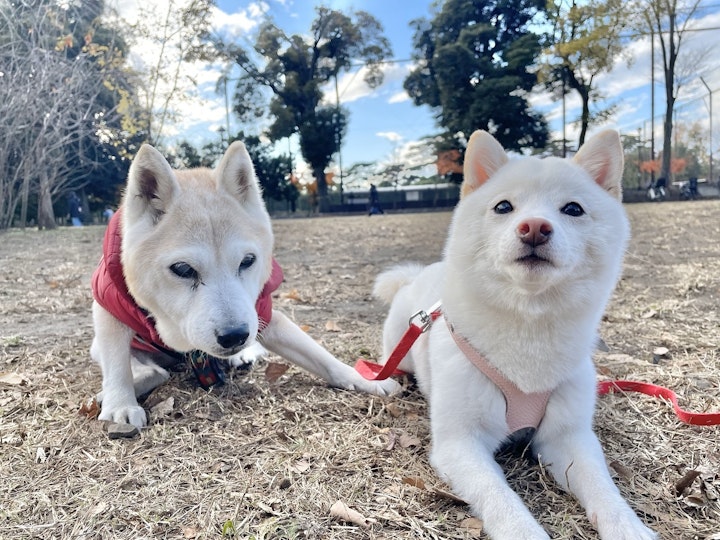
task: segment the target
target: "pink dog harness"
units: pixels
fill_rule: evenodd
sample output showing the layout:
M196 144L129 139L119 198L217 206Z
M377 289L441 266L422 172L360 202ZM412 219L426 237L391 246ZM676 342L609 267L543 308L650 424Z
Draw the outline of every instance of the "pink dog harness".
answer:
M121 260L122 230L121 224L122 207L112 217L106 230L103 243L103 254L92 277L92 288L94 300L121 322L131 328L136 334L132 344L134 348L151 352L172 352L164 343L158 333L151 315L139 306L128 290L123 272ZM271 275L257 299L255 306L261 329L266 328L272 318L272 293L279 287L283 280L283 272L278 263L273 258ZM203 380L199 378L202 385Z
M446 320L447 326L453 338L460 349L473 364L500 389L504 396L506 403L506 419L508 426L508 435L512 435L528 428L536 430L544 417L548 401L552 391L537 393L526 393L521 390L498 370L463 337L457 334L451 324Z

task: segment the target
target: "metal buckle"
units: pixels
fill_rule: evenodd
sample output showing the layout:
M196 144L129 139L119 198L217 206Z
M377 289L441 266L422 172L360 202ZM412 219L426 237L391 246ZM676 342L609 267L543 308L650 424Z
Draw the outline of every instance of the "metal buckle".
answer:
M432 314L440 309L441 303L437 301L428 311L420 310L415 313L410 317L408 322L409 326L416 326L421 329L421 333L425 333L430 327L434 321ZM420 324L418 324L414 321L418 320L419 318Z

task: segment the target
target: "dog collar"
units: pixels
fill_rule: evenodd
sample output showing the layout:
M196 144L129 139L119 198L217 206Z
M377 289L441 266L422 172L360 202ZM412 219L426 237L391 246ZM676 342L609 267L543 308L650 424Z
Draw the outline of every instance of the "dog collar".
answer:
M498 370L488 362L486 358L469 343L467 339L455 332L453 326L445 317L446 323L453 338L460 349L471 362L476 367L500 389L504 396L506 403L506 419L508 426L508 436L511 441L532 437L539 426L544 416L551 391L532 393L526 393L521 390Z

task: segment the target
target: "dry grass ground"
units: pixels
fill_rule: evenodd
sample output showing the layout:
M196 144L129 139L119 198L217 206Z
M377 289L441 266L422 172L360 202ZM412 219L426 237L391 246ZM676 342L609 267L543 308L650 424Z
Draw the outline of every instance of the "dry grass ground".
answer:
M460 539L484 537L463 504L450 498L426 460L429 444L426 402L411 384L401 396L385 399L336 390L293 367L274 382L266 376L267 361L250 370L230 373L226 386L206 393L184 367L145 400L152 424L134 439L110 440L101 423L79 414L80 405L100 388L100 373L87 354L92 337L89 279L100 252L102 227L0 234L0 537L56 539L135 538L356 539ZM596 355L599 378L634 378L674 388L686 408L699 411L720 410L720 201L628 205L634 233L622 279L600 330L611 352ZM450 214L433 213L276 221L277 255L287 278L275 303L336 355L350 363L359 356L377 358L384 308L370 297L372 280L379 271L398 261L432 262L440 256ZM694 427L680 423L664 401L637 395L613 395L599 398L596 427L618 485L631 504L665 539L720 539L720 427ZM556 487L540 465L509 459L503 462L510 481L554 539L592 539L597 537L576 502ZM330 515L337 500L359 513L354 523ZM652 355L657 346L670 350L662 359Z

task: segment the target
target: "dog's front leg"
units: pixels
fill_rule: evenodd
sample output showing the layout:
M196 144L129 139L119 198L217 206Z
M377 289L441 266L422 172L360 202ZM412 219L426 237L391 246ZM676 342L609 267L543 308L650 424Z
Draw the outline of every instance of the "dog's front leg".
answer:
M260 339L261 343L269 350L315 375L319 376L334 386L346 389L362 391L382 396L391 394L399 389L398 383L390 379L383 381L369 381L365 379L350 366L341 362L316 342L286 316L279 311L273 310L271 323L262 332Z
M122 423L129 423L138 427L144 427L147 423L147 418L144 409L139 406L136 398L131 365L131 343L134 333L131 329L119 321L94 301L93 306L93 315L95 334L91 348L91 357L100 364L103 378L103 389L97 400L101 402L101 412L98 419Z
M595 405L596 378L592 362L588 359L567 383L555 390L548 403L545 416L533 440L533 448L541 461L545 463L558 484L575 495L603 540L653 540L658 536L643 524L622 496L611 478L600 443L591 428Z
M454 493L470 505L472 513L483 521L485 531L492 540L549 540L549 536L534 518L521 499L507 483L502 470L494 459L492 451L487 447L487 443L465 422L458 417L450 423L445 423L441 426L433 426L431 463L443 480L450 484Z
M659 537L642 523L620 493L610 476L600 444L590 427L573 427L565 426L566 430L556 432L550 440L540 436L534 445L541 460L546 463L556 481L565 489L574 494L585 509L590 520L597 529L601 540L653 540Z

